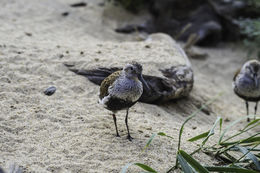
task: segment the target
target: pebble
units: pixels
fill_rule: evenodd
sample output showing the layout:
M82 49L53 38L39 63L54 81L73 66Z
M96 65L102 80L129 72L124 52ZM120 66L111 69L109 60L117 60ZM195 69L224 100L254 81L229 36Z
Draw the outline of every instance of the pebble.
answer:
M50 96L54 94L56 90L56 87L52 86L48 88L44 91L44 94Z

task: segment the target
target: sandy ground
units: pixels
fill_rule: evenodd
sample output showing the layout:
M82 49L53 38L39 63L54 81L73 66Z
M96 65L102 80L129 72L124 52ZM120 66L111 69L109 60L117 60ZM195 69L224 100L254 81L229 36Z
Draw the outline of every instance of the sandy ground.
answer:
M182 148L189 153L196 148L195 144L190 143L185 140L209 129L218 115L229 121L232 121L245 115L245 104L232 93L231 83L233 74L246 59L246 51L237 45L228 44L220 45L216 48L198 49L209 54L209 58L205 60L191 60L195 75L195 85L190 97L181 100L159 105L153 105L138 103L130 110L129 125L131 133L134 138L132 142L126 140L126 130L124 122L125 112L118 112L118 122L120 138L115 137L115 131L112 117L109 112L97 104L99 88L82 77L74 74L64 67L63 63L68 62L73 63L82 68L121 65L132 59L138 59L144 66L144 73L158 75L157 69L166 67L172 64L183 63L173 57L179 56L175 48L161 42L149 43L137 40L141 37L137 34L129 35L116 34L113 29L124 24L128 21L138 22L138 18L118 8L98 5L103 0L87 0L87 7L79 8L72 8L68 5L79 1L71 0L2 0L0 14L0 110L0 165L6 169L13 161L22 167L27 172L120 172L123 166L130 162L139 162L148 164L160 172L167 170L175 161L178 131L182 123L188 115L197 109L199 103L206 102L219 93L224 93L210 108L212 114L208 115L201 113L185 127ZM174 137L171 141L159 136L152 144L148 150L142 153L142 150L150 136L160 130ZM50 86L57 86L57 92L51 96L44 95L43 91ZM212 163L217 162L208 157L196 155L197 159L204 163ZM246 124L246 122L241 122L235 130ZM129 172L136 172L138 168L132 167ZM62 16L62 12L70 12L67 17ZM150 49L145 48L145 44L152 44ZM142 14L143 18L149 18Z

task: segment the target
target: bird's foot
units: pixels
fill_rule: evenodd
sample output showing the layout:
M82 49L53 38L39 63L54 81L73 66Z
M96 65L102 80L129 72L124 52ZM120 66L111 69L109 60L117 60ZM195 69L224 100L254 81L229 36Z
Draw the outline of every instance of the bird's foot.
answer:
M250 122L250 118L247 118L247 122Z
M120 137L120 135L118 134L116 134L116 137Z
M132 141L133 138L129 135L128 134L127 139L130 141Z

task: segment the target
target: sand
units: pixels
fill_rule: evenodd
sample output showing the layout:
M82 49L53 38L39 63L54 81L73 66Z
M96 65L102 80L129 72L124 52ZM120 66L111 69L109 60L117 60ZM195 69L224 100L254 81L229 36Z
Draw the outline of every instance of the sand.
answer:
M223 117L223 119L233 121L245 115L245 103L233 94L231 83L233 74L246 59L246 51L236 44L222 44L215 48L197 48L199 51L209 53L209 58L205 60L190 60L195 73L195 84L190 97L160 105L155 105L139 103L132 107L129 114L129 126L133 139L132 143L126 139L127 131L124 123L125 111L118 112L118 123L120 138L115 137L115 131L112 117L109 111L97 104L99 88L81 76L77 76L66 68L63 63L73 63L79 68L92 68L100 66L121 66L133 59L137 60L144 65L144 74L160 75L157 69L169 67L173 64L181 64L186 63L167 36L160 41L137 41L146 36L140 34L124 35L115 33L114 29L118 26L122 26L128 21L139 22L138 17L126 12L119 7L114 7L110 4L104 6L100 5L101 0L86 0L88 7L72 8L68 5L79 1L73 0L2 0L0 14L0 110L0 165L6 169L13 163L21 166L25 172L91 172L119 172L129 162L139 162L148 164L160 172L167 170L175 161L179 128L188 115L195 111L199 104L206 102L219 93L224 93L209 107L210 115L201 112L186 126L184 131L182 149L188 152L192 151L196 148L195 144L187 142L187 139L210 129L217 116ZM143 152L142 150L151 135L161 131L173 137L174 141L162 137L156 138L148 149ZM217 161L203 154L194 156L201 162L211 164ZM46 96L42 92L50 86L55 86L58 90L51 96ZM138 168L132 166L128 172L137 172ZM237 126L234 131L245 125L245 120ZM150 17L142 14L143 20ZM69 12L68 16L61 16L65 12ZM144 46L149 44L150 48ZM224 122L225 126L229 122Z

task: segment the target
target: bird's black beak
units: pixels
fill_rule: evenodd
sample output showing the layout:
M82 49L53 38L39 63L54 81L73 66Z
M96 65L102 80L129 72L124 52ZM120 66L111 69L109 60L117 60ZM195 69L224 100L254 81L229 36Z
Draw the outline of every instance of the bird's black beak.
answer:
M150 90L150 88L147 83L144 79L141 73L139 76L139 80L142 82L143 86L143 90L145 90L147 92L151 91Z

